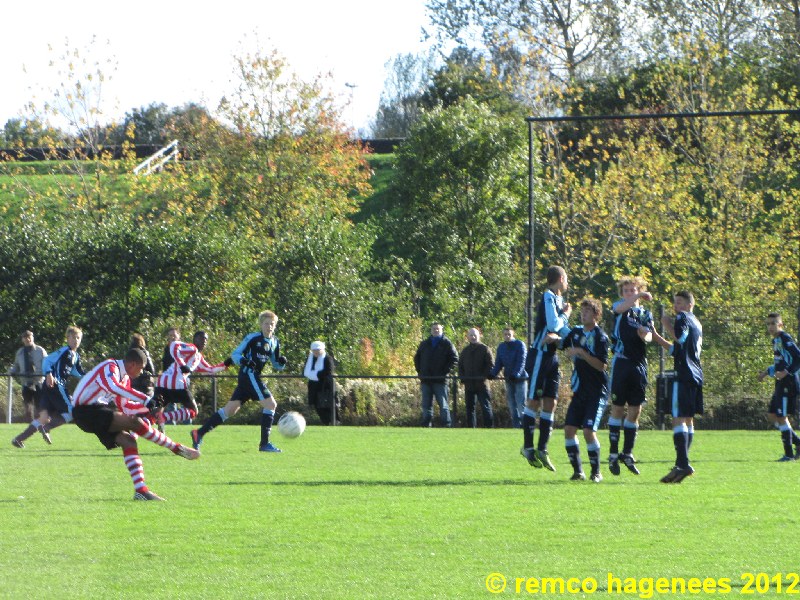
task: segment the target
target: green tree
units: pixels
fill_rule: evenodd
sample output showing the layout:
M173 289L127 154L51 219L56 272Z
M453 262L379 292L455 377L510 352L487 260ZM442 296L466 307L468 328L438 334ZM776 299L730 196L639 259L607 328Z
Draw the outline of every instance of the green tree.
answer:
M407 136L413 123L418 119L420 112L420 98L430 75L433 57L408 53L397 55L385 64L387 75L372 129L372 135L377 138L403 138Z
M265 53L260 52L236 58L236 90L222 100L219 110L220 122L211 122L201 143L203 168L208 172L219 207L225 215L249 227L266 241L278 238L306 222L322 209L342 218L355 210L355 196L367 192L369 173L361 147L350 140L342 120L340 109L319 78L309 82L300 80L276 51Z
M527 212L525 208L525 178L526 150L523 130L516 122L499 118L487 108L468 98L459 104L430 111L420 119L399 151L392 191L395 202L389 236L409 272L411 286L420 294L422 316L446 316L461 324L477 318L501 321L524 306L517 241L523 235Z

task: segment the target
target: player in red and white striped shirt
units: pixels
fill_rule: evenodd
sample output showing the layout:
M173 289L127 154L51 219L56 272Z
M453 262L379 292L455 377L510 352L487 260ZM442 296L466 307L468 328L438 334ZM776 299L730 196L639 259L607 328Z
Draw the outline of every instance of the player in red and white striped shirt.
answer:
M192 419L197 415L198 407L189 388L189 377L192 372L213 374L225 370L232 362L230 358L224 363L212 365L206 360L202 353L208 341L208 334L204 331L197 331L193 337L193 343L189 343L178 340L171 342L169 348L169 353L173 361L165 371L158 378L155 390L155 396L160 398L164 405L171 403L183 405L183 408L161 414L157 417L160 423L171 421L180 422Z
M134 500L164 500L148 489L145 483L143 470L136 440L137 435L166 448L190 461L199 458L200 453L194 449L182 446L152 427L147 417L150 411L147 405L149 397L131 388L131 380L140 374L146 361L144 353L136 348L131 348L122 361L113 359L103 361L81 379L73 394L73 418L78 427L88 433L94 433L108 450L118 447L122 448L125 462L134 484Z

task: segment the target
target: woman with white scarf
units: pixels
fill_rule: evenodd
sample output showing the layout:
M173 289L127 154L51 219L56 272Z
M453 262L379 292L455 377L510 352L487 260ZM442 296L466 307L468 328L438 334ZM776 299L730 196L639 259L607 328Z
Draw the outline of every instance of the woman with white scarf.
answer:
M333 360L326 354L324 341L315 341L311 343L309 355L304 368L304 375L308 380L308 404L315 408L323 424L330 425L333 421L333 412L335 405L335 392L333 376Z

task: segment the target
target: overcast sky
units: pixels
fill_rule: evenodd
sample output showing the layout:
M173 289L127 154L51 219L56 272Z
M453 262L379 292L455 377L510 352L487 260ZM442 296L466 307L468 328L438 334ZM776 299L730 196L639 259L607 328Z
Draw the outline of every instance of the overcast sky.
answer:
M105 89L114 119L133 109L159 101L171 107L199 101L213 108L223 93L231 88L232 56L238 52L242 38L258 38L263 46L272 46L287 58L292 68L304 78L331 71L334 78L333 91L353 103L344 112L345 121L359 129L365 129L375 114L386 74L385 63L398 54L425 50L421 30L426 24L424 0L261 0L229 0L211 3L177 0L115 2L92 0L62 1L42 0L33 3L4 2L1 10L3 52L0 58L0 128L10 118L19 117L33 92L41 103L43 90L54 89L55 72L47 63L61 54L68 39L70 47L86 48L94 35L118 67Z

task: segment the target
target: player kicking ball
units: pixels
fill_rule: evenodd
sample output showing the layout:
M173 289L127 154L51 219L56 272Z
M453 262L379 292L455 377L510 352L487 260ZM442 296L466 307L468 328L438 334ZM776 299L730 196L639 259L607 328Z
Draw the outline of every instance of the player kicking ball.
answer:
M200 457L199 451L178 444L152 426L146 416L151 412L147 405L149 397L131 388L131 381L140 374L146 361L144 353L136 348L131 348L123 360L108 359L99 364L81 379L74 393L73 419L77 426L85 432L94 434L108 450L121 446L125 463L134 485L134 500L165 500L149 490L145 482L143 468L137 445L137 436L164 447L189 460L194 460Z

